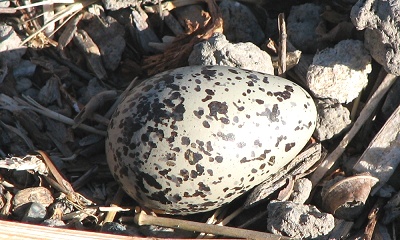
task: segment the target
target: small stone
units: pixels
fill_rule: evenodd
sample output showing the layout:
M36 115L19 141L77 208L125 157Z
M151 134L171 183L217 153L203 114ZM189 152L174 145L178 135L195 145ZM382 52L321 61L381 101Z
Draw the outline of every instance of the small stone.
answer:
M54 199L50 192L47 188L41 187L33 187L31 188L27 188L23 189L16 193L13 199L13 204L14 208L13 213L17 215L18 216L22 217L25 215L25 211L31 202L40 203L44 207L48 207L52 202L53 204Z
M101 228L101 232L106 233L117 234L122 235L137 236L141 236L137 228L129 226L126 226L122 224L114 222L106 222Z
M351 122L350 117L350 113L348 109L342 106L342 104L336 102L330 99L316 99L316 103L318 115L317 125L314 134L315 137L321 141L331 139L338 136L346 130L350 126Z
M103 19L99 17L93 15L86 21L87 25L82 28L90 35L90 36L99 48L104 66L108 70L114 71L118 66L121 60L122 54L126 44L124 38L125 32L124 27L120 24L112 17L108 16Z
M26 51L26 47L21 45L21 40L19 36L17 34L12 27L4 23L0 23L0 59L1 61L5 61L8 67L13 67L17 66L21 59L22 55L24 55Z
M293 191L289 199L290 201L301 204L304 204L309 197L312 189L312 182L307 178L302 178L296 180L293 187Z
M207 15L204 14L204 11L202 5L197 4L195 5L190 5L181 7L174 9L173 13L180 25L180 26L184 27L186 32L190 32L192 30L190 29L195 29L199 26L204 26L207 20Z
M313 239L324 239L334 227L334 217L330 214L321 212L314 206L290 202L284 202L272 201L267 208L268 212L267 229L274 234L285 235L293 238L306 239L306 238Z
M348 103L357 97L362 90L368 84L368 74L372 71L371 62L371 58L367 51L364 47L362 42L357 40L343 40L332 48L328 48L316 54L313 59L313 62L310 66L307 73L307 85L317 98L327 98L336 99L341 103Z
M45 219L47 212L45 207L41 204L36 202L31 202L33 203L30 203L28 208L25 213L24 217L22 218L22 222L31 223L40 223Z
M23 92L31 88L32 84L32 82L29 78L23 77L19 78L16 79L16 84L15 88L19 94L20 93Z
M1 7L5 8L10 6L10 1L0 1L0 7Z
M315 53L318 48L316 29L321 20L321 16L322 10L321 6L315 4L309 3L292 7L290 11L287 22L287 34L290 41L296 48L306 53Z
M226 40L226 37L222 34L217 33L210 38L208 40L195 45L192 52L189 57L189 65L222 65L236 67L270 74L274 74L274 70L271 58L266 52L262 50L252 43L249 42L233 44Z
M194 232L186 231L186 230L170 228L152 225L147 225L149 226L140 226L139 229L141 233L148 237L159 238L171 238L175 239L182 238L194 238L195 236Z
M36 64L34 64L30 61L26 60L22 60L13 70L13 74L14 78L28 77L32 77L34 75L36 68Z
M248 7L238 2L229 0L223 0L219 6L224 24L223 26L224 30L223 30L226 37L230 42L251 42L257 45L262 43L265 37L265 36L254 15Z
M49 218L50 219L45 219L41 224L41 225L51 227L65 227L67 226L64 222L59 219Z
M103 3L105 8L108 10L114 11L122 8L126 8L131 6L134 5L134 2L129 0L102 0Z
M400 34L399 36L400 27L398 23L400 20L400 6L397 1L377 0L372 0L368 1L358 1L352 8L350 16L353 23L358 30L366 29L364 34L365 40L365 46L370 52L371 56L389 72L395 75L400 75L400 53L398 50L400 47Z

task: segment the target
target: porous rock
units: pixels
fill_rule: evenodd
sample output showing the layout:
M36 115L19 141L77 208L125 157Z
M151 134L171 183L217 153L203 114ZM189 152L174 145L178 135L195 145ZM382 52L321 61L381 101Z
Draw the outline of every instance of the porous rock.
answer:
M350 113L348 109L342 106L343 105L330 99L315 99L318 115L317 126L315 131L314 136L321 141L327 140L337 136L345 130L351 123L350 117Z
M343 40L334 46L334 48L328 48L316 54L313 59L313 62L310 66L307 73L307 85L317 98L327 98L336 99L341 103L349 103L358 96L360 92L368 83L368 74L372 71L371 62L371 57L361 41L355 40Z
M292 7L287 21L287 34L290 41L296 48L306 53L316 53L318 46L317 39L318 37L315 30L321 20L322 8L315 4L309 3Z
M129 0L102 0L102 1L104 5L107 10L110 10L114 11L119 9L128 7L134 5L134 2Z
M248 7L238 2L229 0L225 0L220 3L219 7L221 12L224 24L223 26L225 35L227 39L231 42L251 42L255 44L259 44L263 41L265 36L254 15Z
M331 214L320 212L315 206L309 205L305 205L288 201L283 202L273 201L267 207L268 212L267 229L273 233L300 239L323 239L334 227L334 218Z
M359 0L353 7L350 16L353 23L359 31L365 29L365 46L370 52L372 57L385 68L386 71L395 75L400 75L400 53L398 50L400 47L400 34L399 36L400 27L398 23L400 20L400 6L397 0Z
M245 43L240 43L234 44L229 42L223 34L216 33L210 38L208 40L195 45L192 52L189 57L189 65L220 65L236 67L244 69L252 70L270 74L274 74L274 70L271 58L268 54L252 43L249 42Z
M305 203L308 198L309 198L312 188L312 182L307 178L300 178L302 179L298 179L294 182L293 191L289 199L293 202L298 203Z

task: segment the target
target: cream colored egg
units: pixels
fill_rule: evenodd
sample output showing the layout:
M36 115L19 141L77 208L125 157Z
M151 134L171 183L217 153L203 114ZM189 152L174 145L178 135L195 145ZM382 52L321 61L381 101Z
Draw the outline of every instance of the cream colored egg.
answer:
M253 71L221 66L189 66L161 73L146 80L131 91L118 107L111 120L106 141L106 152L109 166L116 180L122 185L123 189L141 205L173 214L188 214L212 210L230 202L264 180L292 160L305 145L314 131L317 114L313 100L306 91L296 84L286 79Z

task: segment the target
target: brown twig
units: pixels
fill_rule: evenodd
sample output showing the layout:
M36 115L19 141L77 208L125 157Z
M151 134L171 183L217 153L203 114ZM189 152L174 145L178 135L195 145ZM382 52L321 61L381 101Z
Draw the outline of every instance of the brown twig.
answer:
M278 20L279 38L279 49L278 54L279 52L278 61L278 75L282 77L285 77L286 69L286 42L287 36L286 31L285 18L284 13L280 13L278 16Z
M184 220L168 218L164 217L157 217L145 214L143 211L141 211L135 215L135 221L139 226L144 225L155 225L180 229L199 232L210 233L217 235L221 235L231 237L251 239L265 239L274 240L289 239L291 238L275 235L270 233L260 232L256 231L224 226L213 225L202 223Z

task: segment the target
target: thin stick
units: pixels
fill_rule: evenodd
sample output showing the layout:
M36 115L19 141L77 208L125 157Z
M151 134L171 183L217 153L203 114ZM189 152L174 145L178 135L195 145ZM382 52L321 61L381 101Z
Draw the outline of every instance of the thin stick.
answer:
M314 187L316 186L319 181L323 178L326 173L334 164L339 158L345 150L347 146L374 111L380 101L396 80L397 76L388 73L383 81L379 87L369 100L366 105L362 110L358 118L349 132L345 135L340 143L337 147L322 163L316 170L311 177L311 181Z
M278 75L282 77L285 77L286 69L286 42L287 38L285 20L284 13L279 13L278 18L279 39L278 66Z
M231 237L251 239L262 239L271 240L292 239L290 238L276 235L269 233L261 232L250 230L242 229L231 227L212 225L196 222L184 220L168 218L164 217L158 217L147 215L142 211L141 211L135 215L135 221L139 226L144 225L155 225L180 229L191 231L211 233L217 235L222 235Z
M30 97L22 95L29 103L26 102L21 99L17 98L16 97L16 101L25 107L27 107L32 110L52 119L62 122L71 126L75 124L74 120L58 113L51 110L42 106ZM81 124L77 127L79 128L89 132L103 136L105 136L108 134L104 131L102 131L92 127L84 124Z

